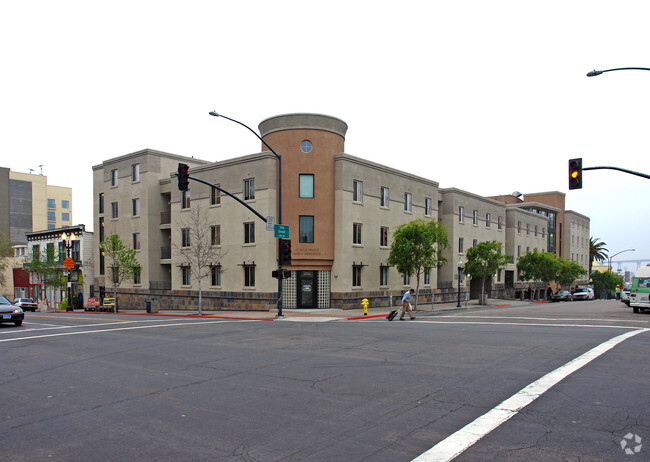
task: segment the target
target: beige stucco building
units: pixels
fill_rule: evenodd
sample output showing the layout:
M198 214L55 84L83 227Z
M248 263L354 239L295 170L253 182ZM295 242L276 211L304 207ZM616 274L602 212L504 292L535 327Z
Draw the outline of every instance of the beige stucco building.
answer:
M200 281L204 308L266 310L277 305L278 281L270 276L277 267L278 245L272 226L267 230L266 217L273 217L277 224L289 225L292 253L289 278L282 280L282 300L285 308L358 307L364 297L373 305L384 305L418 283L386 265L395 228L418 218L439 220L449 231L450 247L443 252L449 263L441 268L428 270L419 282L421 302L453 300L458 288L457 266L462 264L466 249L485 240L498 240L514 261L494 278L494 288L503 296L516 295L515 254L522 249L547 250L547 218L525 208L453 188L439 190L438 182L345 153L346 123L334 117L315 114L290 114L268 118L259 124L260 137L281 156L281 217L280 221L278 159L263 143L261 152L213 162L148 149L110 159L94 167L94 217L98 242L113 232L135 251L142 269L139 279L121 286L122 305L144 306L144 299L154 297L162 307L196 309ZM106 263L97 248L95 262L96 288L111 286L106 277ZM179 191L175 175L179 163L188 164L191 178L188 192ZM209 249L204 277L199 278L195 270L200 266L192 257L206 240ZM464 293L472 289L463 276L460 282Z

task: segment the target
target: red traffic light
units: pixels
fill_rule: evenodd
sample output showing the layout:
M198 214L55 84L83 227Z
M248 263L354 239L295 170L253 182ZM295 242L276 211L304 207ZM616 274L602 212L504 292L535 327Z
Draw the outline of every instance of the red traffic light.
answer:
M279 252L278 257L280 266L291 265L291 239L279 239Z
M179 163L177 172L178 182L178 189L182 191L187 191L189 184L189 167L187 164Z

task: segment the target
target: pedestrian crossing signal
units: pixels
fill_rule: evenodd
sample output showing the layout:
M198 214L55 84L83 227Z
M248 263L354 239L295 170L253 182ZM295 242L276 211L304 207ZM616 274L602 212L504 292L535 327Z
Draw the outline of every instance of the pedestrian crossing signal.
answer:
M582 189L582 158L569 159L569 190Z

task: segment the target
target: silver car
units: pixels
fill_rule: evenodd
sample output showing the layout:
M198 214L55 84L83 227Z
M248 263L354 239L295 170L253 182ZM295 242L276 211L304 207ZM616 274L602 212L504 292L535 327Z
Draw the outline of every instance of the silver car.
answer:
M624 303L629 307L630 305L630 297L632 285L632 283L627 283L624 287L621 292L620 299L620 301Z
M574 301L585 300L594 300L595 298L593 289L589 287L582 287L584 288L579 288L574 291L572 295L573 295L573 299Z

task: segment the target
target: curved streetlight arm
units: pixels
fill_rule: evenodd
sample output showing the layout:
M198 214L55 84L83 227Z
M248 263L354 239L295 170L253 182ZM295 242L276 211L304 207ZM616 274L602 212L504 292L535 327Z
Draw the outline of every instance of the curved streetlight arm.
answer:
M635 249L627 249L618 252L613 255L609 256L608 261L609 259L609 271L611 274L612 269L611 267L613 258L618 255L622 253L627 252L635 251Z
M623 70L641 70L650 71L650 68L638 67L625 67L623 68L618 68L603 70L594 70L587 73L586 76L591 77L600 75L606 72L616 71Z
M254 134L279 160L282 157L274 151L264 140L259 134L252 129L250 127L239 121L220 114L215 111L209 111L209 115L226 119L238 124L244 127Z

